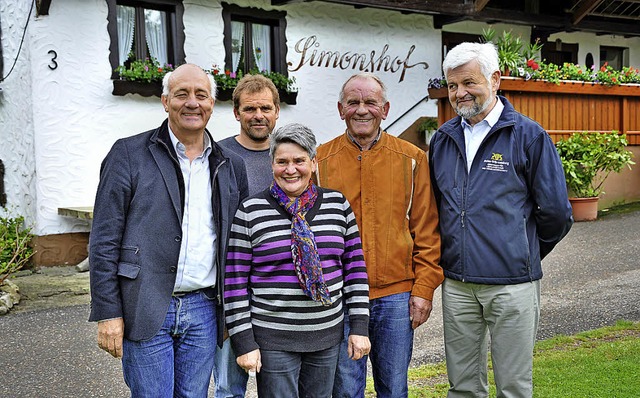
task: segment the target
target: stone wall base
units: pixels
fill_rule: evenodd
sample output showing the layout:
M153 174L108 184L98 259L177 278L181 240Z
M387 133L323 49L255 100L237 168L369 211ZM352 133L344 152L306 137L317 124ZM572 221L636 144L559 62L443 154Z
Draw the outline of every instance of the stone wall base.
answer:
M89 232L83 233L69 233L38 236L34 237L33 242L34 249L36 252L33 257L33 266L50 266L75 265L86 259L88 252Z

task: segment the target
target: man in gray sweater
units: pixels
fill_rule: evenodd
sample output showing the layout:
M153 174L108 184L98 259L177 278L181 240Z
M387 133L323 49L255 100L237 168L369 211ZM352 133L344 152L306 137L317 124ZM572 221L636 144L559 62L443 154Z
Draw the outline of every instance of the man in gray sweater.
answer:
M273 179L269 149L269 137L274 128L279 115L280 105L280 99L277 89L271 80L261 75L245 75L239 82L232 95L235 117L240 123L240 134L217 142L221 147L232 151L241 157L244 161L246 166L250 196L267 189ZM245 396L248 374L236 364L236 356L227 337L222 348L217 349L214 368L215 388L215 398L236 398Z

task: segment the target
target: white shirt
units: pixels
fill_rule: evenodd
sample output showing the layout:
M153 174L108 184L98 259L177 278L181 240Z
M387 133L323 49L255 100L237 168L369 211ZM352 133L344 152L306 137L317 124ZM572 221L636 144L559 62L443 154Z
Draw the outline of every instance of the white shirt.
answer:
M208 287L214 286L216 282L216 269L215 265L216 245L216 234L212 208L212 191L209 162L209 155L213 149L208 134L204 134L204 152L191 162L186 155L185 148L169 128L170 137L177 154L184 181L185 197L182 225L182 237L175 284L173 292L186 292Z
M467 158L467 165L468 171L470 171L473 160L482 142L492 128L497 122L504 108L504 106L501 101L497 99L495 106L485 118L480 122L472 126L463 118L461 123L464 130L466 156Z

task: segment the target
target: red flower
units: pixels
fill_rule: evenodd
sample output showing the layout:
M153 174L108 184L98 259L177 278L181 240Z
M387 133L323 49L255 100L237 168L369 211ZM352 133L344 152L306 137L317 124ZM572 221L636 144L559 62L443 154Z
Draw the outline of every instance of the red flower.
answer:
M539 69L539 65L533 59L529 59L527 62L527 66L534 70L538 70Z
M214 69L213 71L213 75L218 75L219 71L218 69Z
M229 76L231 72L229 71L231 70L225 70L225 74L228 76Z
M164 72L163 71L162 67L158 67L158 72L160 73Z

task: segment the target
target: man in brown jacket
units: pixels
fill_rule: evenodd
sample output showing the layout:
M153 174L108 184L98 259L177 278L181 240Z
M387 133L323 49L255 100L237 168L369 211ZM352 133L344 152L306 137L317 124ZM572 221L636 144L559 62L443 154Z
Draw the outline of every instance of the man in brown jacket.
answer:
M346 133L317 148L317 181L319 185L341 191L348 199L354 211L361 234L370 287L370 320L369 329L374 386L378 397L404 397L408 395L407 374L413 348L413 330L426 321L431 313L434 290L443 282L443 272L439 265L440 243L436 205L430 183L428 161L425 152L408 142L388 134L380 129L381 120L386 119L390 105L386 97L386 88L379 78L369 73L360 73L349 78L343 85L338 104L339 116L346 122ZM346 337L341 352L334 388L333 397L364 397L366 378L366 357L356 361L349 359L354 355ZM348 325L345 321L345 336L348 336Z

